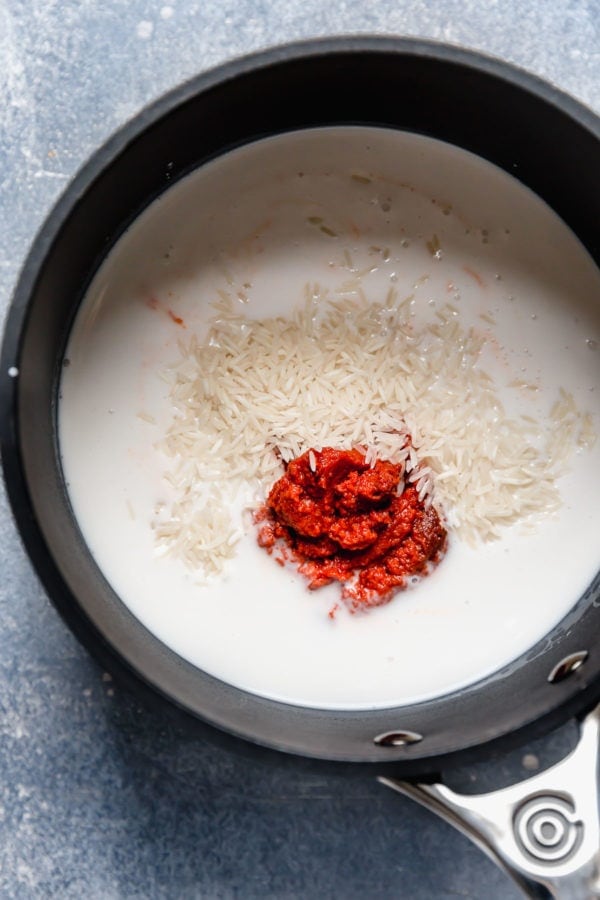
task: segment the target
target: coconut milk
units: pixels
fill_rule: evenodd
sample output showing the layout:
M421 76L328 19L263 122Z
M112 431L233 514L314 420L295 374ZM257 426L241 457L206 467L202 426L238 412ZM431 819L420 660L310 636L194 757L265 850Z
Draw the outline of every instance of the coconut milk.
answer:
M332 621L327 614L338 594L336 586L309 594L301 577L276 565L247 533L222 577L207 584L176 559L159 553L150 524L157 505L175 498L164 478L165 460L156 447L173 413L160 371L178 357L177 340L205 330L213 302L225 291L251 316L289 315L311 281L336 292L350 278L349 267L360 270L367 300L382 300L393 285L401 298L413 294L415 316L427 318L450 300L465 327L474 324L490 337L486 362L509 412L545 417L563 386L600 429L600 273L572 233L538 198L500 170L466 152L428 138L378 129L353 127L312 130L266 140L231 153L180 181L151 206L119 241L96 276L76 320L68 346L62 383L59 422L62 459L72 507L91 552L122 601L158 638L193 664L240 688L287 702L325 708L370 708L412 703L472 683L525 652L566 614L592 580L600 560L600 441L590 450L576 450L559 484L564 503L559 514L541 521L532 534L513 526L500 541L471 548L452 538L445 562L415 589L398 594L390 604L355 616L342 609ZM534 385L535 390L507 388L516 379Z

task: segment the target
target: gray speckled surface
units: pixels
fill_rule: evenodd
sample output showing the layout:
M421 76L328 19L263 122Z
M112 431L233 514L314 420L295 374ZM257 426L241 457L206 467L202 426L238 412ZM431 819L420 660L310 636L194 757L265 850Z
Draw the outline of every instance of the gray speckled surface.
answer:
M51 608L22 550L2 492L0 496L0 772L0 896L80 898L417 898L488 897L506 900L519 896L514 886L462 837L418 808L372 782L324 771L281 757L250 758L233 745L219 746L184 716L167 717L120 690L87 657ZM417 35L446 40L508 59L550 80L597 110L600 106L600 2L596 0L535 0L529 6L513 0L342 0L334 5L315 0L224 0L220 3L140 0L0 0L0 303L3 316L20 267L33 236L60 190L95 147L147 102L197 72L240 53L285 40L343 32L373 32ZM523 772L518 756L454 775L457 780L482 785L490 775L505 777ZM571 728L533 748L540 757L562 751L572 738Z

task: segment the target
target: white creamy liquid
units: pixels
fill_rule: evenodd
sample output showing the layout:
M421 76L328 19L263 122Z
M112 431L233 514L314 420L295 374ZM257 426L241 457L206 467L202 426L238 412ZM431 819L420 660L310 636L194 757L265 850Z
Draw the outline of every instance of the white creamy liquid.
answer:
M193 664L242 689L287 702L325 708L368 708L411 703L470 684L524 653L565 615L593 579L600 560L600 441L590 450L575 450L559 485L564 502L559 514L542 520L531 535L514 526L498 541L471 549L450 534L448 556L430 577L384 606L353 616L343 607L332 621L327 614L340 591L335 585L309 594L302 578L258 549L253 532L246 534L222 577L206 585L173 556L159 554L150 524L157 504L175 497L163 477L167 460L156 447L173 415L167 386L158 373L178 358L177 340L203 333L220 289L238 299L248 317L287 315L302 301L307 281L335 290L349 278L346 250L363 275L363 290L369 302L383 300L392 285L400 298L414 293L414 314L425 320L450 301L465 328L473 324L493 338L485 354L485 368L494 376L508 412L546 417L561 387L572 393L580 410L592 413L596 432L600 426L600 273L571 232L538 198L500 170L459 149L419 136L378 129L353 127L306 131L262 141L210 163L171 188L134 223L99 270L76 320L67 351L60 408L60 445L73 509L94 558L121 599L158 638ZM536 391L506 387L515 378L537 385ZM426 244L437 235L442 258L435 258ZM320 217L335 237L307 221Z

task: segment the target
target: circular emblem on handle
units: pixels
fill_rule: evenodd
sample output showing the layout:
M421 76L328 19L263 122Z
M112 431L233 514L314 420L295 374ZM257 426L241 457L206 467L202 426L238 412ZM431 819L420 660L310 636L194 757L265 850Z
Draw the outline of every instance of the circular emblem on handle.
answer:
M583 822L577 818L575 806L572 800L558 795L539 795L528 798L522 802L514 814L513 823L514 833L521 850L529 857L537 862L553 864L567 861L574 856L582 842L584 829Z

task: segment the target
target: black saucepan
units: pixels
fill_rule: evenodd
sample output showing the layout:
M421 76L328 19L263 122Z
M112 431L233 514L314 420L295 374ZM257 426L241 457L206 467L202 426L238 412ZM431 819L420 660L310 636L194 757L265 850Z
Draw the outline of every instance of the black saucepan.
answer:
M143 111L100 149L71 183L42 227L25 265L8 316L0 370L2 458L9 495L26 547L53 602L82 641L109 666L125 673L217 727L252 742L310 757L391 767L400 776L437 772L450 762L466 762L490 750L530 739L591 708L600 698L600 576L595 579L566 618L531 650L497 673L468 688L414 706L373 711L335 712L289 706L242 692L186 663L146 631L114 594L87 551L67 502L57 449L56 414L59 371L70 324L92 276L117 239L143 209L177 179L223 152L268 135L320 125L367 124L408 130L444 140L476 153L513 175L544 199L575 233L600 264L600 123L592 112L532 76L494 60L451 47L413 40L359 37L328 40L279 48L234 62L192 80Z

